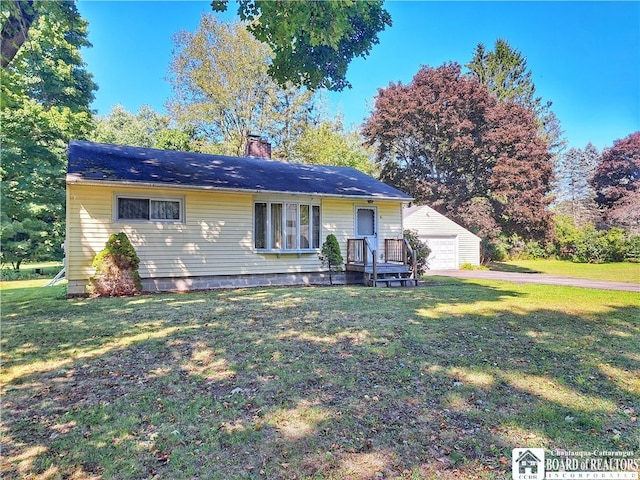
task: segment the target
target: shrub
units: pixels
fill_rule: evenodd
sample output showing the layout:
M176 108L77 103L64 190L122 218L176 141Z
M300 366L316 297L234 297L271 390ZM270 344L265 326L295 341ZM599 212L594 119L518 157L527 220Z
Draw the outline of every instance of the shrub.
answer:
M509 257L507 250L506 245L502 239L499 237L497 238L482 238L481 243L481 264L488 265L492 261L506 261Z
M634 263L640 262L640 235L636 235L630 237L627 242L626 260L632 262L636 262Z
M580 229L576 227L574 219L567 215L556 215L555 220L556 253L556 255L562 259L573 259L576 243L580 234Z
M545 248L537 241L530 241L525 243L524 250L521 254L521 259L534 260L544 258L546 258L548 254Z
M428 258L431 252L431 251L427 244L419 239L417 231L406 229L403 233L404 240L407 240L412 249L416 252L417 275L423 274L428 267Z
M342 265L344 262L341 252L339 243L334 234L329 234L326 238L326 240L323 244L319 257L323 264L328 266L329 272L330 284L333 285L332 277L332 273L342 271Z
M141 281L138 270L140 260L133 246L124 231L116 234L112 234L107 241L104 249L97 254L93 262L96 271L94 276L90 278L90 284L89 289L92 296L119 296L134 295L140 292L142 288Z
M561 215L556 215L555 244L556 254L563 259L570 259L576 262L592 263L617 262L633 259L640 258L640 241L638 236L629 236L624 230L616 227L606 230L599 230L592 224L587 224L579 228L575 224L572 218Z
M572 261L580 263L604 263L608 257L608 243L601 232L600 232L592 225L588 225L579 231L577 238L575 239L574 250Z
M482 271L486 271L490 269L489 268L483 265L475 265L471 263L465 263L461 265L460 266L460 270Z
M604 238L607 243L607 261L620 262L624 261L629 247L626 232L622 229L614 226L605 233Z

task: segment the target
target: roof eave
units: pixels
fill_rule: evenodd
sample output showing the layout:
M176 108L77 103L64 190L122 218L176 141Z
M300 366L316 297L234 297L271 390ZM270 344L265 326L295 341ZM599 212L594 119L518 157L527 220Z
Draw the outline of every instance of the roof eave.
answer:
M158 188L182 190L210 191L255 194L270 194L293 195L317 196L322 197L365 200L411 202L413 199L409 197L399 197L375 195L362 195L332 194L317 192L307 192L275 190L247 189L220 187L196 185L178 185L155 182L141 182L85 179L78 175L74 174L67 174L66 179L66 184L79 184L91 186L114 186L131 187Z

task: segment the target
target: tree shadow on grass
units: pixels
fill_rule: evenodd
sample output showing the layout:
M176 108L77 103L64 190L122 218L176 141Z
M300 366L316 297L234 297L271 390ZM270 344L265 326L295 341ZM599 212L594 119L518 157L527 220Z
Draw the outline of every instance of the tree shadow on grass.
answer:
M491 262L490 267L489 265L491 271L509 272L516 273L523 273L538 274L543 273L542 271L520 266L502 262Z
M359 288L293 289L260 289L180 295L160 295L76 305L81 309L66 308L60 330L72 339L88 336L98 315L115 323L108 340L87 340L85 347L97 351L57 368L26 374L9 383L4 402L6 478L45 473L110 478L374 478L378 473L387 478L507 478L511 448L523 446L554 448L633 450L632 440L640 433L632 417L640 408L638 377L640 358L634 353L640 333L638 307L609 307L606 312L579 316L545 308L514 312L509 299L527 300L522 292L451 281L446 285L410 290L383 290ZM60 332L57 347L49 345L40 353L50 359L55 348L63 349L66 336ZM105 341L117 346L103 352Z

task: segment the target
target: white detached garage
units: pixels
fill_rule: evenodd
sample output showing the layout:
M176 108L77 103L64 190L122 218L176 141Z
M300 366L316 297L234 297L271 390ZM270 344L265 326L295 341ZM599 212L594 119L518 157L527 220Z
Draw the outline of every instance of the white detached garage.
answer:
M428 244L431 252L428 262L428 269L433 270L458 269L462 264L469 263L475 265L480 265L480 238L474 234L428 206L415 206L403 209L403 228L417 231L420 239Z

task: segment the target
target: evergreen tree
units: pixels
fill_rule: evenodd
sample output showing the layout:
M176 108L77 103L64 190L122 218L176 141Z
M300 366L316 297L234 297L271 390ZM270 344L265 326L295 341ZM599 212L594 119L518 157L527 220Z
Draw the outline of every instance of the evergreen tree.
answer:
M477 78L480 83L487 86L490 92L500 101L514 101L530 109L537 110L542 102L541 98L535 96L535 86L532 79L532 73L527 67L527 62L520 52L514 49L503 39L497 39L493 51L487 51L486 47L481 43L476 47L473 58L466 66Z
M482 43L476 47L473 58L466 66L481 84L485 85L494 96L500 101L513 101L523 106L532 112L538 120L538 126L543 138L547 141L550 151L553 155L558 155L566 143L564 139L559 120L551 108L551 102L543 102L542 98L536 96L536 90L531 71L527 66L527 61L520 51L512 48L506 40L500 38L495 42L493 51L488 51Z
M556 211L561 214L569 215L573 218L574 224L580 227L597 220L598 211L595 202L595 191L590 183L600 159L600 154L594 144L590 143L584 149L572 148L560 156L559 160L556 164L556 178L558 182L558 194Z
M141 278L138 271L140 260L126 233L121 232L116 234L111 234L106 243L104 249L99 252L94 259L93 266L96 270L94 276L90 278L89 290L92 296L108 297L134 295L142 290Z
M330 284L333 286L332 273L342 271L343 267L342 266L344 262L338 240L334 234L330 234L326 237L326 241L323 243L319 257L323 264L323 265L327 265L330 279Z

